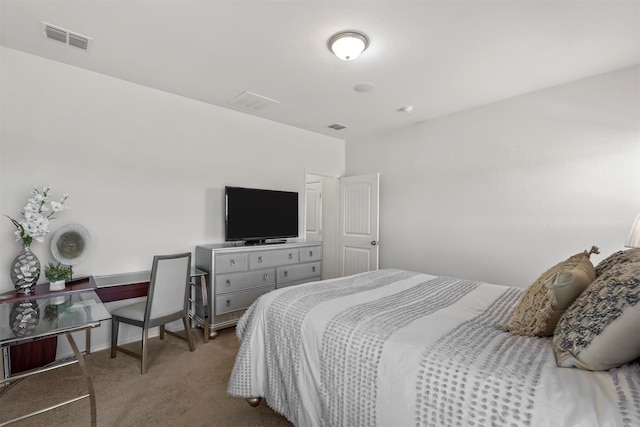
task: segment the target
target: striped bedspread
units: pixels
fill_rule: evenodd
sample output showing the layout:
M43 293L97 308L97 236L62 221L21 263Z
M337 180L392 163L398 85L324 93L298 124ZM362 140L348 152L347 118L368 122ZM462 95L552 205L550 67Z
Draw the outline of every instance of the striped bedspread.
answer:
M505 322L521 294L521 289L392 269L386 269L353 276L280 289L264 295L252 305L238 323L237 332L241 345L228 386L230 395L245 397L264 397L269 406L298 426L640 426L640 365L632 364L605 372L592 372L556 367L550 338L517 337L502 331L496 326Z

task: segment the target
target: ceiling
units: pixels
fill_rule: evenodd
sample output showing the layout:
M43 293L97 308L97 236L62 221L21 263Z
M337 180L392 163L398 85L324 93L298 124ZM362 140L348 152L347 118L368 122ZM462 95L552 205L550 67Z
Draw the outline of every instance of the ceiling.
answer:
M379 132L640 63L640 2L636 1L340 1L205 1L99 0L65 1L0 0L0 42L3 46L197 100L345 140ZM348 29L362 30L371 40L370 46L358 59L348 62L337 59L327 48L326 41L335 32ZM40 20L92 38L90 49L85 52L41 37ZM256 113L232 106L228 103L245 90L279 101ZM352 88L359 83L373 83L374 91L358 92ZM335 122L347 127L341 131L327 127ZM411 114L399 111L406 106L414 106Z

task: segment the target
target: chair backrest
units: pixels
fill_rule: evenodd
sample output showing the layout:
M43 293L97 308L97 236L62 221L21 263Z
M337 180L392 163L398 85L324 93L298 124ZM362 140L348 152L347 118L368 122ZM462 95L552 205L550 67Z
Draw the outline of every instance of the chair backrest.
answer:
M191 258L191 252L170 255L154 255L145 316L145 320L155 319L182 311L186 309L186 294L190 278Z

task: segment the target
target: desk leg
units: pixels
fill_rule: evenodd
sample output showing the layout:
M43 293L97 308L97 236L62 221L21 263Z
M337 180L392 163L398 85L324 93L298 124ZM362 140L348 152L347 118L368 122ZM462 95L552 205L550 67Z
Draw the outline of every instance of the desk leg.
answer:
M86 331L85 350L85 354L90 354L91 352L91 332L92 328L87 328Z
M2 370L3 374L2 379L6 379L9 378L11 370L10 361L10 356L9 347L7 346L3 346L0 350L2 354L1 353L2 363ZM6 385L9 383L6 383L2 385Z
M81 369L86 381L89 394L91 414L91 426L94 427L97 425L96 416L96 407L95 394L93 384L87 367L84 358L80 352L71 334L72 333L66 333L67 338Z

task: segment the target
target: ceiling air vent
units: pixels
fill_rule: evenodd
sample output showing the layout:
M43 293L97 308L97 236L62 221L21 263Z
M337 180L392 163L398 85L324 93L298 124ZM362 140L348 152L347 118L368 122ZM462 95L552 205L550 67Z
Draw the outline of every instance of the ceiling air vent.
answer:
M63 28L41 21L41 33L44 38L62 43L86 51L88 50L91 38L75 33Z
M279 103L279 101L262 96L251 92L245 91L229 102L229 104L233 106L242 108L253 111L261 111L269 105L275 103Z
M341 130L346 128L347 127L338 123L335 123L328 126L328 127L333 129L336 130Z

